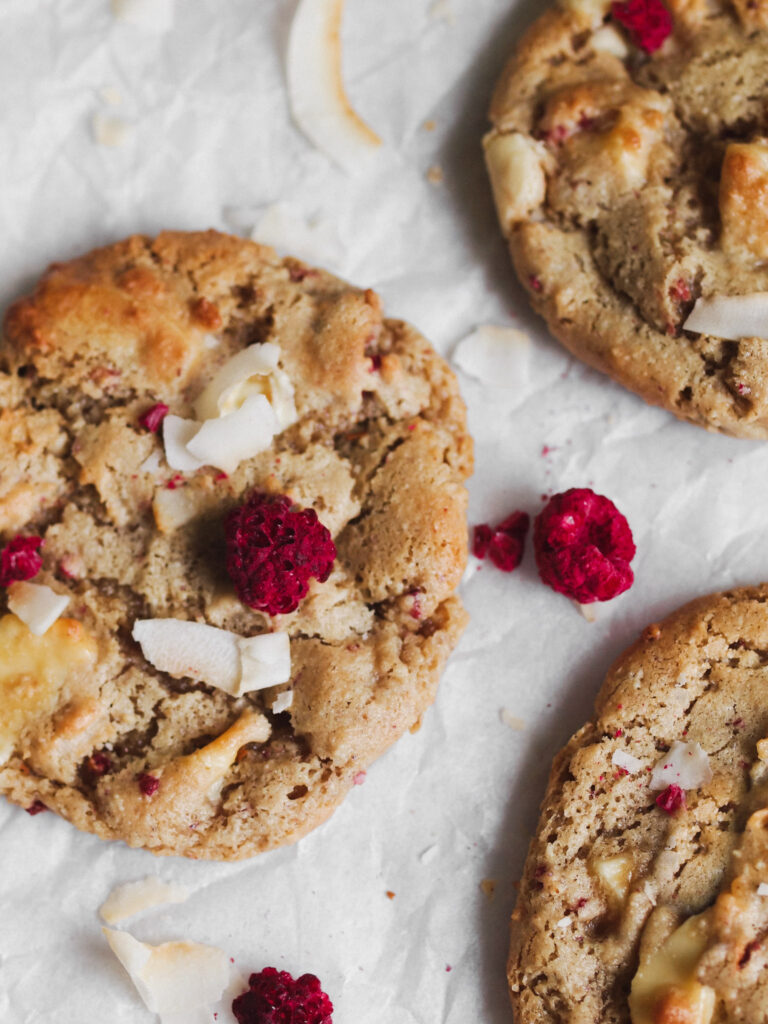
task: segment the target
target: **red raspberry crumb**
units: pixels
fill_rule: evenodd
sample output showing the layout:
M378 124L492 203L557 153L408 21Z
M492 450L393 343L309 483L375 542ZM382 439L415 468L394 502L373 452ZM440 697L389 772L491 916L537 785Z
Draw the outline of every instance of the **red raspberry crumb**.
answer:
M681 277L670 287L669 292L671 298L676 301L683 303L690 301L691 297L691 289L687 282Z
M165 417L169 411L169 407L163 403L156 403L139 417L138 422L141 427L153 433L158 431Z
M186 485L186 481L182 474L176 473L165 485L167 489L174 490Z
M660 0L625 0L625 2L612 2L611 14L627 31L633 43L648 53L653 53L662 45L673 29L672 16Z
M305 974L294 980L290 973L268 966L260 972L251 974L248 983L250 989L233 1000L232 1010L239 1024L332 1024L333 1003L322 990L319 979L311 974Z
M160 786L160 780L156 777L148 773L143 773L138 776L138 783L140 791L144 796L151 797L157 792Z
M382 364L382 355L378 353L373 353L375 354L370 355L371 365L369 372L379 372L381 368Z
M88 757L85 763L85 769L88 774L95 777L101 776L110 772L113 766L111 759L105 752L97 751Z
M29 815L34 816L40 813L48 810L47 806L39 800L35 800L29 807L25 808L26 811Z
M655 798L657 806L667 813L671 815L681 809L686 809L686 802L685 791L680 787L674 784L671 784Z
M533 540L536 560L541 579L555 590L583 604L609 600L628 589L635 579L629 564L636 551L630 528L625 518L610 500L586 488L575 488L554 496L535 519Z
M535 275L529 275L529 284L532 290L537 292L541 292L543 287L541 280Z
M0 550L0 586L6 587L16 581L25 581L34 577L39 571L42 565L42 560L38 552L44 540L38 536L16 536L5 547Z
M313 509L293 509L289 498L285 496L271 496L257 491L253 493L246 503L232 511L225 522L226 540L226 566L240 600L249 607L274 615L294 611L308 591L310 577L316 577L321 583L328 579L336 556L336 549L329 531L322 525Z
M487 555L495 566L505 572L511 572L520 564L523 554L525 538L529 527L530 518L526 512L515 511L494 528L486 524L475 526L473 541L473 553L482 560Z

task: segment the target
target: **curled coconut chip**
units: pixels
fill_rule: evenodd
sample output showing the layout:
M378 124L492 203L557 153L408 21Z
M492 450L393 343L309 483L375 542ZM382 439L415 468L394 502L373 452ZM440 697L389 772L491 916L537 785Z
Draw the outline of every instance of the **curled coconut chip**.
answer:
M469 335L459 342L453 353L452 361L463 372L489 386L498 388L526 390L529 380L529 368L531 353L531 341L527 334L514 328L491 325L480 325Z
M69 596L58 594L48 586L24 581L18 581L10 584L8 588L8 608L14 614L37 636L42 636L60 616L69 602Z
M281 430L295 422L297 418L294 397L294 389L286 373L277 367L281 351L277 344L267 342L262 344L247 346L225 363L202 393L195 404L195 411L200 420L214 419L228 415L241 408L249 397L260 394L267 399L273 410Z
M98 911L106 924L115 924L134 916L139 913L157 906L170 903L180 903L186 901L191 893L185 887L171 883L165 883L155 875L144 879L119 885L112 890Z
M691 313L683 325L684 330L727 340L740 340L746 338L759 338L768 339L768 292L758 292L739 296L717 296L710 298L698 298Z
M264 394L252 394L236 410L218 418L205 420L186 445L186 450L203 465L210 465L229 474L233 474L241 462L267 449L280 426L272 406Z
M211 1007L220 999L229 982L230 970L229 960L223 950L191 941L176 941L154 946L140 942L127 932L103 928L103 933L111 949L131 978L143 1001L149 1010L159 1015L161 1024L209 1024L213 1016Z
M643 768L643 762L627 752L623 750L615 750L612 756L612 763L629 774L635 774Z
M135 620L131 635L141 647L144 656L154 667L175 677L190 677L215 687L235 697L257 690L287 682L291 673L289 634L281 632L263 634L247 638L207 624L171 618Z
M699 743L675 741L668 752L654 765L649 782L650 790L662 790L674 784L684 790L694 790L709 783L714 776L709 763L708 756Z
M341 22L345 0L300 0L291 25L287 62L287 73L290 104L294 119L306 136L341 168L350 173L359 169L381 145L381 140L353 109L344 89L341 58Z

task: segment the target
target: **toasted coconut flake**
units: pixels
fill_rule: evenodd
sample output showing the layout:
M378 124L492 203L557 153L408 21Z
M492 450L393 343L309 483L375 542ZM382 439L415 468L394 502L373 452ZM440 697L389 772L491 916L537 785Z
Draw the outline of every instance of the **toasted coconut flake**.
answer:
M161 34L169 30L173 26L174 12L174 0L111 0L112 13L117 19L149 32Z
M181 903L189 898L189 890L182 886L164 882L156 876L151 876L144 879L115 886L99 910L102 919L109 924L115 924L151 908L168 903Z
M713 777L707 754L697 741L692 743L675 741L667 754L662 757L655 765L650 778L649 785L652 790L662 790L671 785L676 785L685 790L694 790L709 783Z
M491 387L526 390L529 383L529 367L531 355L531 341L527 334L514 328L486 324L478 326L476 330L459 342L453 353L452 362L466 374Z
M338 165L349 173L360 169L381 144L381 140L356 113L349 102L343 85L340 36L344 0L301 0L292 21L288 50L287 71L290 104L295 121L308 138Z
M746 338L768 339L768 292L758 292L739 296L717 296L707 299L699 298L688 318L682 326L685 330L727 340L740 340Z
M233 474L241 462L267 449L276 433L280 432L280 425L272 406L264 394L254 394L247 398L239 408L232 412L215 419L206 420L187 443L186 450L195 459L200 460L200 465L210 465L229 474Z
M8 608L14 614L37 636L42 636L60 616L69 602L69 596L58 594L47 585L31 583L26 581L17 581L8 586Z
M200 420L214 419L239 410L248 398L259 393L267 398L274 411L281 430L295 422L297 417L294 399L294 389L287 374L278 367L280 349L277 344L269 342L247 346L225 363L199 397L194 407Z
M153 946L140 942L127 932L103 928L103 933L112 950L131 978L147 1008L158 1015L162 1024L207 1024L212 1018L211 1008L220 998L229 981L230 967L228 958L222 950L191 941L176 941Z
M162 421L163 440L166 459L171 468L183 472L193 472L202 467L205 463L191 454L187 449L187 444L199 431L202 424L196 421L184 419L168 413Z
M634 774L643 769L643 762L629 753L620 749L616 749L612 756L612 763L630 774Z

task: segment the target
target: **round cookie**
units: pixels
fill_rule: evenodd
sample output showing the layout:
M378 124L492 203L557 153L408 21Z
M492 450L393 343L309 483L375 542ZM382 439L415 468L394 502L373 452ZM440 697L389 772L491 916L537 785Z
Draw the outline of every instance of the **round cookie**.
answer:
M50 268L33 293L9 308L0 353L0 546L17 536L43 536L42 569L32 580L70 598L63 616L39 638L7 610L7 591L0 588L0 763L0 790L23 807L52 809L83 829L158 853L235 860L297 839L326 819L367 766L418 720L434 698L439 674L466 621L455 593L466 560L465 479L472 470L472 447L455 378L425 340L406 323L382 318L378 297L259 245L211 231L131 238ZM160 402L175 416L194 419L205 387L238 352L267 342L278 345L282 388L292 393L296 416L265 448L226 473L210 466L187 472L170 469L154 416ZM225 567L225 518L255 492L286 496L300 509L314 509L335 540L337 556L326 581L313 580L295 612L272 616L241 603ZM246 638L279 629L290 635L291 681L236 697L194 678L158 670L131 636L136 620L164 618L206 623Z
M700 426L747 438L768 437L768 352L764 341L739 335L745 329L729 321L720 338L684 329L696 300L768 292L768 98L764 70L768 54L768 2L764 0L664 0L634 0L611 5L610 0L565 0L539 17L520 42L496 88L490 112L493 128L483 141L499 217L518 276L551 331L572 353L654 404ZM664 33L643 35L643 20L670 21L673 32L656 48Z
M649 626L640 639L611 667L597 698L594 716L555 758L512 919L508 977L516 1024L629 1024L700 1024L763 1020L768 1006L768 950L763 942L768 924L768 792L768 584L709 596L692 602L661 623ZM684 777L690 763L697 778ZM655 778L661 767L668 778Z

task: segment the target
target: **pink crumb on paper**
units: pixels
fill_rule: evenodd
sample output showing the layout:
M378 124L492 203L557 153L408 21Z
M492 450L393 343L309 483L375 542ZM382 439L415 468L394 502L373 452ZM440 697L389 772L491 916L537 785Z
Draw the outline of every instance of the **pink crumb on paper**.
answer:
M515 511L496 526L491 528L488 524L479 524L474 529L472 549L474 555L482 560L487 556L496 567L505 572L512 572L522 561L525 539L531 519L527 513L520 511Z
M366 777L366 771L362 770L353 775L353 785L359 786L365 783Z
M448 965L448 963L445 968L446 973L450 973L451 972L453 968L452 965Z

